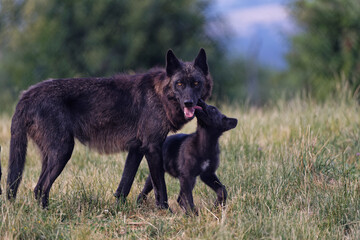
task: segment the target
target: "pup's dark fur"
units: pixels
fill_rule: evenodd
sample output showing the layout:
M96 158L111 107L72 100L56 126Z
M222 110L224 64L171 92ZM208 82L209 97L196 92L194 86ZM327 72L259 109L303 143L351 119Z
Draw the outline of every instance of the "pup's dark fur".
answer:
M196 177L200 175L201 180L215 191L217 195L216 205L221 204L225 204L227 196L227 192L224 185L222 185L215 173L219 165L219 147L218 140L222 133L236 127L237 123L237 119L225 117L218 109L213 106L208 105L201 101L198 101L203 110L197 109L195 113L198 122L196 132L192 134L178 134L168 137L163 144L163 156L164 170L174 177L179 178L181 190L177 201L187 211L192 210L196 212L193 200L192 191L195 185ZM147 195L153 188L150 176L149 176L142 191L138 197L139 204L145 199Z
M41 200L42 206L47 207L50 188L63 169L70 158L74 147L74 138L94 149L106 153L112 153L122 151L129 151L121 181L115 194L117 198L125 199L129 192L139 165L144 155L148 163L155 192L157 206L168 209L166 189L162 165L161 152L162 145L169 131L178 131L194 114L194 108L200 98L205 99L211 94L212 82L208 70L205 51L201 49L194 62L180 62L170 49L167 54L166 69L153 69L143 74L127 75L119 75L109 78L92 78L47 80L31 87L23 93L12 118L10 153L7 186L7 195L9 199L15 198L22 175L26 153L28 136L36 143L42 153L42 170L37 184L34 190L36 199Z

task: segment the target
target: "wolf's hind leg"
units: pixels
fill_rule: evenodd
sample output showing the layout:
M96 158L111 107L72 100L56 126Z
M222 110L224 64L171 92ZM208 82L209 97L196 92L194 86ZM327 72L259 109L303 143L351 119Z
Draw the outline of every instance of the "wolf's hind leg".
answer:
M42 195L42 189L45 179L46 175L45 173L47 169L48 158L44 154L42 162L42 166L40 176L36 186L34 189L34 194L36 199L39 201Z
M180 193L177 201L182 208L185 209L187 214L191 212L196 213L194 214L198 215L198 212L194 205L192 192L196 182L196 178L195 177L185 176L187 177L183 176L179 178L180 184Z
M57 141L55 145L53 144L49 146L51 146L47 154L47 166L45 166L39 179L38 186L34 190L41 194L41 199L42 207L45 208L48 206L49 193L52 186L57 177L58 177L71 157L74 146L74 140L73 136L69 135L68 137L62 137L60 141Z

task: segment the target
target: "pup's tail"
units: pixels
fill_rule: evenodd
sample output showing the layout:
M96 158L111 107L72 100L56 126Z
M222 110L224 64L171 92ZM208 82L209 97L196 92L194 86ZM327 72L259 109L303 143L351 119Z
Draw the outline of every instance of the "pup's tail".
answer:
M17 109L13 117L11 127L11 132L10 151L8 167L7 190L7 199L15 199L16 197L17 191L22 178L22 175L25 163L25 159L27 148L27 129L26 122L23 112Z

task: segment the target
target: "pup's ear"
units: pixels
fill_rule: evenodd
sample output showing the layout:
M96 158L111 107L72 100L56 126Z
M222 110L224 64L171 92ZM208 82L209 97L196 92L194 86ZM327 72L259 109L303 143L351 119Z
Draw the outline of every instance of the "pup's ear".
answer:
M223 119L223 123L224 131L227 131L236 127L237 125L237 121L238 123L237 119L233 118L229 118L225 117L227 118Z
M167 53L166 60L166 72L169 77L173 75L177 70L181 69L181 65L179 61L176 57L172 50L170 48Z
M205 50L202 48L201 48L194 62L194 66L200 68L200 69L204 74L205 76L208 75L208 66L206 56Z

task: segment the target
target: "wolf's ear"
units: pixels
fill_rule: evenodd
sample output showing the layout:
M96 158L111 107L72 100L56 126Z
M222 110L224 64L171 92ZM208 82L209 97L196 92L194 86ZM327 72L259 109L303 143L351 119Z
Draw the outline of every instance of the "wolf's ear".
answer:
M204 74L204 75L208 75L208 66L206 56L205 50L202 48L201 48L194 62L194 66L200 68Z
M179 61L176 57L172 50L170 48L167 53L166 60L166 72L169 77L173 75L177 70L181 69L181 65Z
M209 72L207 61L205 50L202 48L201 48L194 62L194 67L196 67L198 68L202 71L205 76L205 84L202 91L202 96L200 97L204 100L206 100L211 95L213 82Z

